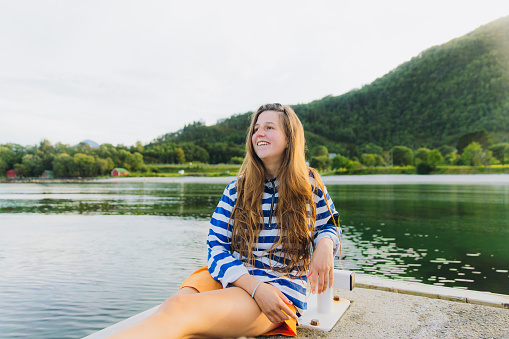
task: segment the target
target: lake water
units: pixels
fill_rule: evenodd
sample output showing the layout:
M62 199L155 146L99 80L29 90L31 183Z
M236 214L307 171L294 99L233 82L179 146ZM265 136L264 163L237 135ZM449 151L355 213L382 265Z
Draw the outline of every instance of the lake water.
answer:
M79 338L159 304L176 291L181 281L194 270L206 263L206 239L209 218L228 180L224 178L208 179L208 183L198 183L196 178L170 179L107 180L81 183L23 184L0 184L0 338ZM450 176L437 181L438 176L381 176L325 178L326 184L340 214L343 231L341 260L336 262L336 267L387 277L438 285L509 294L509 176Z

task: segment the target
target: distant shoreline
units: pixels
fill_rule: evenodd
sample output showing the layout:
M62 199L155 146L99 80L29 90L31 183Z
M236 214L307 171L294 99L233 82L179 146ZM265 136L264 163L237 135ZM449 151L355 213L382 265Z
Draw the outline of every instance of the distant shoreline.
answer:
M64 178L56 179L34 178L0 178L0 183L71 183L86 182L90 181L98 179L96 178Z
M370 175L339 175L321 176L325 184L341 185L400 184L480 184L493 185L500 184L509 185L509 174L444 174L428 175L406 174L374 174ZM86 182L95 183L203 183L209 183L226 184L237 178L233 176L215 177L195 176L181 176L177 177L132 177L88 178L52 179L33 178L29 179L0 179L0 183L82 183Z

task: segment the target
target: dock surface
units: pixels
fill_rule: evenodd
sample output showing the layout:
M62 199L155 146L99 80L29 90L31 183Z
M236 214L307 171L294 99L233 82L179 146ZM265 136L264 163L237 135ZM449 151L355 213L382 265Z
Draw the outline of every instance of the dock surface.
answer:
M335 289L335 294L352 301L350 307L335 326L331 332L325 332L299 327L297 338L455 338L509 338L509 296L413 283L409 283L387 279L358 275L356 287L353 291ZM278 339L289 338L281 336L260 337L261 338Z
M354 290L334 289L334 295L350 300L350 307L330 332L326 332L299 326L297 339L334 338L468 338L509 338L509 296L505 295L416 283L377 277L369 275L359 274L355 278L356 282ZM86 337L88 339L102 339L124 327L134 323L156 310L158 306ZM259 339L289 339L283 336L260 336Z

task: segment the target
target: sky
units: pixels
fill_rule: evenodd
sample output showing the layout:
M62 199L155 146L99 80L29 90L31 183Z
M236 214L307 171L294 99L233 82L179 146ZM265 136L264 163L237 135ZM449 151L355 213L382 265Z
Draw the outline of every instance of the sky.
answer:
M201 121L209 125L232 115L256 110L260 105L271 102L290 104L306 103L331 95L337 96L370 83L430 47L448 42L492 21L509 15L509 0L445 0L411 1L407 0L303 1L298 0L244 1L161 1L97 0L75 1L25 0L0 0L0 144L15 143L25 146L38 144L43 140L73 145L87 139L101 143L132 145L139 141L145 144L167 133L174 132L195 121Z

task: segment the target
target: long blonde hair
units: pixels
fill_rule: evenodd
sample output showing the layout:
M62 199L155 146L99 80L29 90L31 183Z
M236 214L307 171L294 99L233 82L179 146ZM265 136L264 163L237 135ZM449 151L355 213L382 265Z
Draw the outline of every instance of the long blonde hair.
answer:
M297 269L300 276L309 268L311 248L313 244L313 233L316 214L316 209L313 197L313 191L317 187L312 187L309 177L310 169L319 182L318 173L306 165L305 156L305 140L303 126L295 113L289 106L278 104L269 104L261 106L253 115L246 139L246 156L238 174L237 187L237 200L232 213L233 222L231 251L237 251L245 262L252 262L254 247L263 226L262 198L264 190L265 178L265 169L263 163L256 153L252 143L252 137L254 133L254 127L260 114L265 111L272 111L279 112L281 124L287 139L288 145L282 156L282 162L277 174L278 188L278 201L275 211L275 215L281 231L280 235L269 251L269 258L276 253L284 258L286 266L271 268L276 271L287 273Z

